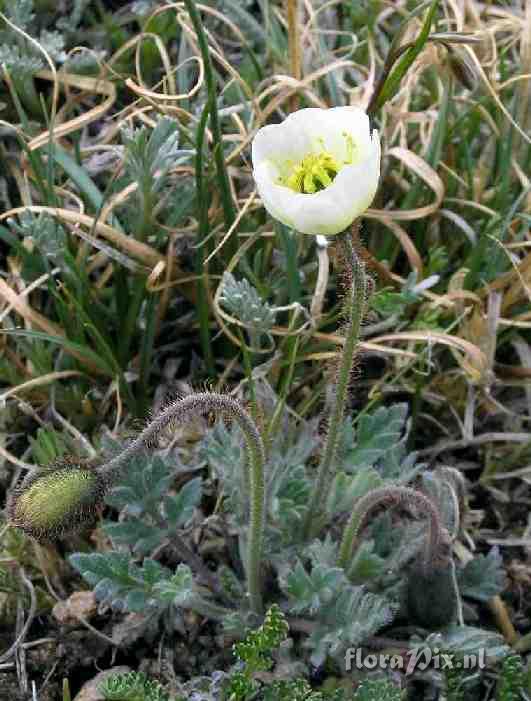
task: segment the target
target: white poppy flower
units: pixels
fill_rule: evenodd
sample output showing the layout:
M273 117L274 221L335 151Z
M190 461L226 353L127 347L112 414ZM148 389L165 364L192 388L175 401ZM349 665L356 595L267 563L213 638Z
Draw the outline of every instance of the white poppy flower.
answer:
M376 194L380 172L380 144L377 130L371 133L369 119L365 111L357 107L338 107L329 109L311 108L302 109L291 114L281 124L264 126L257 132L252 145L253 173L262 202L272 216L301 233L331 235L341 232L368 208Z

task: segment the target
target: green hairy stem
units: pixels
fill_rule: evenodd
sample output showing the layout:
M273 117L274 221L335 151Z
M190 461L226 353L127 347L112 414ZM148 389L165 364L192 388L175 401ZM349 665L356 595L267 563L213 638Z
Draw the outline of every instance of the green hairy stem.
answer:
M304 525L304 538L311 538L314 521L320 505L325 502L331 481L331 472L337 457L350 380L360 336L360 329L366 307L367 289L367 279L364 265L355 252L350 231L346 231L339 235L339 243L345 255L348 276L352 275L352 282L346 298L344 311L347 322L345 339L335 384L332 395L333 401L328 418L328 428L324 450L319 466L316 480Z
M201 615L214 620L221 620L232 613L233 613L233 610L210 602L199 596L194 596L188 606L190 609L195 611Z
M152 420L149 424L121 453L97 468L99 474L107 476L120 471L127 462L138 453L144 450L169 424L181 422L193 415L209 412L229 414L238 424L244 434L249 456L249 462L246 468L246 481L250 486L250 533L248 541L247 569L248 587L252 610L257 613L262 612L262 602L260 582L260 568L265 515L265 487L264 480L265 452L264 445L256 424L237 400L221 394L205 392L190 395L182 399L173 402L162 412Z
M441 548L447 542L446 531L442 524L439 511L430 499L417 490L402 486L390 486L372 490L357 501L344 531L339 553L339 566L346 569L354 554L357 536L366 525L373 511L377 508L382 506L387 508L400 505L412 509L420 509L428 519L428 534L426 539L422 561L423 566L427 571L436 562Z

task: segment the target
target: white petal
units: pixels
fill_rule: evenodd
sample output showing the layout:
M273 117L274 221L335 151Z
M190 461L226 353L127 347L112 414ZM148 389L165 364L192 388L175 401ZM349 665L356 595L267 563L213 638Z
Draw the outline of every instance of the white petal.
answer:
M299 211L303 204L304 198L308 196L298 193L289 188L282 186L276 184L277 176L276 170L270 162L264 161L255 169L253 174L257 185L258 192L264 206L272 216L291 228L297 228L295 223Z
M347 158L347 145L345 133L352 137L355 147L354 156L356 161L365 157L370 146L370 125L368 115L359 107L351 106L327 109L315 108L305 108L290 114L281 124L263 126L257 133L252 143L252 161L255 168L264 160L271 160L280 170L285 161L299 162L305 156L312 152L329 151L339 162Z
M370 127L369 116L359 107L338 107L337 108L312 110L313 114L305 119L304 129L310 137L315 151L321 150L324 144L325 150L329 152L340 162L347 159L347 142L345 135L351 136L354 146L354 163L366 157L370 147Z
M328 192L333 196L336 203L336 207L344 212L346 218L352 221L363 213L370 205L376 193L380 175L380 144L377 131L374 130L367 157L363 161L344 167L336 177L331 186L322 192Z
M311 150L311 143L305 131L297 124L298 120L292 119L295 113L280 124L263 126L255 135L252 145L252 161L254 169L264 161L271 161L280 171L285 163L291 160L294 164L300 162Z
M254 175L262 202L272 216L301 233L331 235L337 234L346 228L368 208L376 192L380 170L380 144L377 131L373 131L371 139L369 118L362 109L354 107L344 107L325 110L314 108L303 109L293 113L279 125L266 126L259 130L253 142L252 153ZM347 160L347 141L344 134L351 136L354 145L353 162L343 167L330 186L314 194L298 193L277 183L280 175L285 176L286 161L300 162L308 153L325 150L332 153L340 163Z
M370 122L369 118L365 111L358 107L353 106L349 107L333 108L329 111L334 113L334 119L340 118L344 131L348 133L352 138L355 145L354 158L354 162L368 157L372 149Z

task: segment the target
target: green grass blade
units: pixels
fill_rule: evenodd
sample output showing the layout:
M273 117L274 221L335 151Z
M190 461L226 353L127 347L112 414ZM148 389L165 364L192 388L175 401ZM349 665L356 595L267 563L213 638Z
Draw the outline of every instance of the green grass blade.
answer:
M403 78L415 60L423 49L428 39L431 26L437 8L438 0L433 0L423 25L422 29L414 43L406 49L394 68L390 70L383 84L380 89L375 104L371 103L369 111L371 112L382 107L388 101L392 98L397 91Z
M200 331L200 339L204 360L208 374L214 376L215 366L210 336L209 323L208 284L204 268L204 262L209 252L209 244L203 242L209 235L210 229L208 219L208 199L203 176L203 147L206 124L210 109L210 105L208 101L203 110L196 134L196 149L195 168L198 226L198 244L196 249L195 264L196 271L199 277L197 281L197 308Z
M234 221L236 214L231 192L223 151L222 136L217 105L215 76L208 43L201 19L194 0L185 0L186 7L198 38L198 42L204 64L206 86L208 97L210 116L210 122L213 139L213 153L216 166L217 176L224 216L225 228L228 230ZM230 239L227 243L227 254L232 257L236 251L237 246L235 239Z
M102 373L110 377L114 377L113 368L109 366L99 354L91 350L84 345L73 342L66 338L41 332L22 329L1 329L0 334L44 340L59 345L63 347L72 354L77 357L81 356L80 361L84 358L91 363Z

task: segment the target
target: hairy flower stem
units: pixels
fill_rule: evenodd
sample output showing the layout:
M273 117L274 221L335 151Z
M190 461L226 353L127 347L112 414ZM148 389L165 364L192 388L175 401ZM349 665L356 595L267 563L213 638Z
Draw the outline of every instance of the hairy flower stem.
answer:
M352 279L345 303L345 316L347 320L345 339L332 397L333 402L328 417L328 430L324 449L318 469L317 477L307 513L303 531L306 539L311 537L316 515L320 506L325 502L331 481L331 471L336 460L347 399L349 385L360 335L360 329L365 310L367 294L367 279L364 265L355 252L350 231L344 231L339 237L339 244L343 249L346 262L346 270L348 277Z
M437 560L441 546L447 542L446 532L442 525L440 515L432 501L419 491L411 488L396 485L376 489L369 492L355 503L353 510L344 532L339 553L339 566L346 570L354 554L358 534L366 525L373 511L377 508L383 506L387 508L399 505L409 508L420 508L428 518L429 529L425 544L422 562L423 566L426 570Z
M196 594L189 603L189 608L195 611L201 615L214 620L223 620L226 616L232 614L233 610L218 605L206 600Z
M247 480L250 485L250 533L248 541L247 569L248 587L252 610L258 614L262 612L262 602L260 582L260 570L265 514L265 495L264 476L265 454L263 442L255 423L238 401L222 394L205 392L191 395L171 403L166 409L153 419L147 427L119 454L97 469L100 475L110 475L121 470L125 464L163 431L168 424L183 422L189 416L208 412L227 413L238 423L244 435L249 455L249 463L247 467Z

